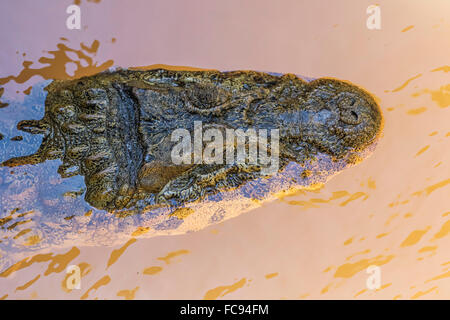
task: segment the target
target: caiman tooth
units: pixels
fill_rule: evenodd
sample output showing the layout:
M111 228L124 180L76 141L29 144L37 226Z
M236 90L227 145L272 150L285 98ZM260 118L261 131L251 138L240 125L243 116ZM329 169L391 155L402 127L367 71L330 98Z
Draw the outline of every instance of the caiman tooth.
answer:
M84 113L80 115L79 118L84 121L92 121L101 120L105 120L105 115L100 113L96 113L90 114Z
M78 123L66 123L63 125L63 129L68 132L74 134L78 134L84 131L87 128L83 125Z
M85 155L88 150L89 152L89 146L85 145L78 145L80 146L71 147L67 149L67 155L72 158L83 158Z
M62 178L67 178L75 176L81 174L79 166L70 164L64 164L60 166L59 165L58 172Z

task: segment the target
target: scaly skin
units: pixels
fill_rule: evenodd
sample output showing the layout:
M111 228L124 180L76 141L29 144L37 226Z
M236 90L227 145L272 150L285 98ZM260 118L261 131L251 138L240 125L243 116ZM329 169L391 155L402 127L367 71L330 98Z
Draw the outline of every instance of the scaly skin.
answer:
M326 156L334 162L352 162L378 139L382 126L382 117L379 107L370 94L349 83L332 79L322 79L306 82L291 74L280 77L261 72L247 71L224 72L214 71L173 71L157 69L147 71L125 70L104 73L69 81L53 81L46 89L48 93L45 104L45 114L42 120L26 120L19 123L18 128L24 131L45 135L42 144L36 154L6 160L2 165L10 167L27 164L37 164L49 159L63 159L58 171L62 178L78 175L84 176L87 189L85 196L87 202L98 209L119 210L143 204L149 206L168 204L179 206L228 190L236 189L259 177L260 166L218 165L195 164L191 165L174 165L169 156L174 144L169 137L175 129L184 128L192 132L195 120L219 129L280 129L280 172L291 162L304 165L318 156Z

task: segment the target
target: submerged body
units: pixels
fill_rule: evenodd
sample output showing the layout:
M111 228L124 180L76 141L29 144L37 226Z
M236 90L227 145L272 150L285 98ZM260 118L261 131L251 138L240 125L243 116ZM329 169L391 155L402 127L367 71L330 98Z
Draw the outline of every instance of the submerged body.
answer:
M3 212L10 212L0 222L8 236L0 244L0 253L19 247L24 250L73 245L112 245L136 235L151 236L195 231L258 207L262 202L275 199L279 193L326 182L331 176L367 157L374 150L382 128L382 117L379 107L370 94L349 83L332 79L319 79L308 82L290 74L280 76L250 71L223 72L215 71L175 71L158 69L145 71L120 70L69 81L54 81L46 87L45 110L43 119L21 121L17 128L33 134L24 136L24 142L37 134L44 135L37 153L12 158L3 162L0 172L4 177L0 194ZM174 148L180 142L173 140L172 133L181 128L195 137L195 123L203 123L203 129L214 128L221 132L231 129L279 130L278 171L271 174L262 174L263 164L226 162L210 164L199 162L176 164L171 156ZM27 236L15 237L8 234L25 221L35 224ZM77 184L77 192L62 192Z

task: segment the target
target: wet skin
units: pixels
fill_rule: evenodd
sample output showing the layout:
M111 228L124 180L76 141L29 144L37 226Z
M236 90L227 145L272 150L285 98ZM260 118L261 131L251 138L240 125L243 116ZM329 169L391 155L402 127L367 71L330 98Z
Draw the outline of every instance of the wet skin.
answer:
M87 188L85 198L88 203L99 209L113 210L133 207L138 201L151 198L158 204L179 204L199 200L208 195L235 188L260 176L261 166L229 164L189 164L175 165L169 156L176 142L171 141L171 134L176 129L183 128L193 132L195 121L201 121L204 125L220 129L279 129L280 171L291 161L301 164L313 160L318 153L328 155L334 162L344 158L353 161L349 154L364 150L379 137L382 126L382 117L378 105L370 94L353 84L333 79L318 79L308 83L289 73L280 77L265 73L250 71L221 72L217 71L175 71L156 69L147 71L119 70L68 81L53 81L46 89L48 93L45 104L45 114L42 120L24 120L19 123L18 128L29 133L45 135L42 144L36 154L6 160L2 165L11 167L20 165L40 163L48 159L63 159L58 172L63 178L83 174Z

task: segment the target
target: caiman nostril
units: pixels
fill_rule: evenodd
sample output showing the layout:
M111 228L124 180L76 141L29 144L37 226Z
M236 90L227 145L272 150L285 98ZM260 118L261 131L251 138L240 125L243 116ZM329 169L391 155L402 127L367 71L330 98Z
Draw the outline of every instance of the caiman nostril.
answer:
M345 109L341 111L341 118L340 116L341 121L347 124L354 125L356 125L360 123L361 121L361 119L358 113L354 110L345 110Z

